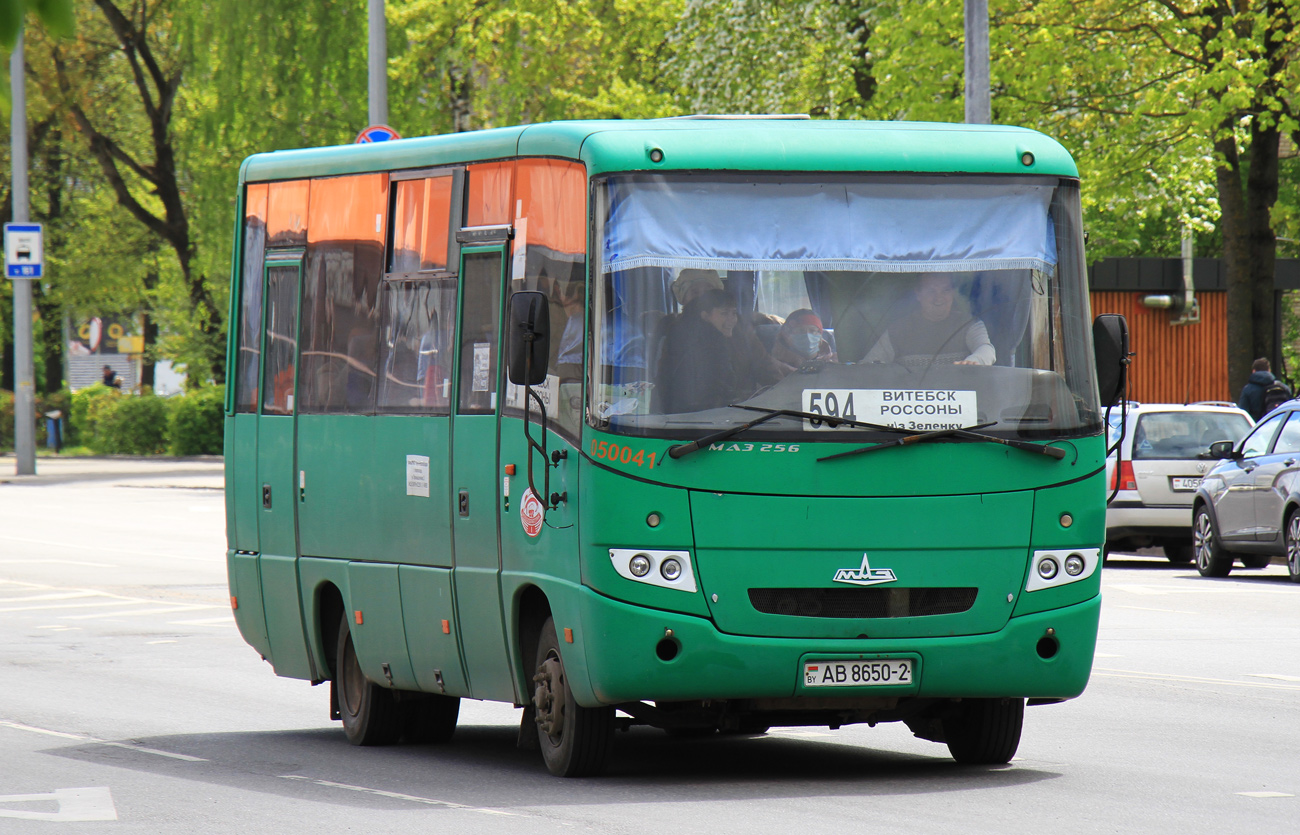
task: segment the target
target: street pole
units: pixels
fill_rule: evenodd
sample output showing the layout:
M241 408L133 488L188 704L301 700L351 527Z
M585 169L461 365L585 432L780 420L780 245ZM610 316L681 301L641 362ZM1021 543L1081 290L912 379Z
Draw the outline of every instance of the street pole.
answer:
M14 354L15 399L14 404L16 475L31 475L35 473L35 410L32 332L32 278L13 278ZM14 223L26 223L30 218L23 34L20 28L10 60L11 89L12 219Z
M991 124L988 9L987 0L965 0L965 122L969 124Z
M368 125L384 125L388 124L386 31L385 0L369 0L368 24L369 28L368 83L369 102L368 109Z

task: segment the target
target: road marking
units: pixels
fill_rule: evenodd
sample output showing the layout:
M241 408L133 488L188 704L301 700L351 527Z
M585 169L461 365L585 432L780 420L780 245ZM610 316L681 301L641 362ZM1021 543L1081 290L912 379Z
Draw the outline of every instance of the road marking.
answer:
M280 775L285 779L305 782L324 787L358 792L427 805L437 806L465 811L504 816L519 816L515 813L482 807L470 806L447 801L410 795L365 787L311 778L299 775Z
M124 599L86 603L70 604L56 604L40 606L15 606L0 608L0 612L39 611L44 611L111 606L124 606L137 605L141 601Z
M15 803L55 802L58 810L51 812L11 809L0 807L0 817L18 819L62 822L114 821L118 819L109 788L105 787L59 789L49 794L37 794L0 796L0 804Z
M43 600L61 600L90 597L96 595L96 592L85 590L74 590L76 591L54 592L46 594L36 594L19 597L10 597L0 598L0 603L27 602Z
M41 728L7 720L0 719L0 727L3 727L82 742L126 749L127 750L190 762L209 762L204 758L170 752L130 743L105 740L87 735L62 732Z
M99 552L110 551L144 557L160 557L175 561L200 562L208 563L214 561L213 557L204 558L190 557L170 553L150 552L99 545L80 545L72 543L21 538L0 534L0 539L9 541L71 549ZM224 553L221 558L224 562Z
M1177 610L1158 608L1147 607L1127 606L1117 605L1112 608L1132 610L1179 614L1196 615L1201 613L1182 610Z
M118 566L110 564L70 560L52 559L12 559L0 560L0 565L34 564L49 565L55 564L102 568L117 568Z
M1237 792L1236 795L1255 798L1289 798L1297 796L1290 793L1264 791L1249 791L1247 792Z
M162 604L155 604L155 608L126 611L117 610L113 611L79 615L73 615L63 616L64 620L82 620L106 618L113 618L144 615L178 613L198 610L223 608L216 605L188 604Z
M1095 674L1108 677L1128 678L1138 680L1159 681L1179 683L1213 684L1262 689L1275 689L1289 691L1300 691L1300 686L1285 684L1277 684L1237 681L1232 680L1171 674L1163 674L1134 671L1107 669L1094 669Z
M1300 676L1296 676L1276 674L1246 674L1252 677L1272 679L1281 681L1292 682L1300 682Z
M1283 584L1271 583L1266 584L1220 581L1214 584L1208 584L1191 588L1185 587L1173 588L1162 586L1140 584L1118 583L1105 584L1104 591L1122 591L1138 595L1154 596L1198 594L1272 594L1279 595L1294 593ZM1266 577L1275 577L1281 580L1285 575L1260 575Z
M209 626L233 627L236 625L232 617L228 615L223 617L168 621L169 624L174 625Z
M1094 658L1117 658L1124 657L1121 655L1107 653L1094 653Z
M177 643L179 642L175 640L160 640L156 641L150 641L146 643L149 645L168 644Z

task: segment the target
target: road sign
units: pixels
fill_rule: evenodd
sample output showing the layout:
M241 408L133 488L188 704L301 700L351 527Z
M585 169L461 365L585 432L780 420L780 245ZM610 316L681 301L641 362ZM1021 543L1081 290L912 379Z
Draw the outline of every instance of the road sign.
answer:
M372 125L366 128L359 133L355 141L358 144L362 144L387 141L401 138L399 134L392 128L386 125Z
M4 227L4 244L7 278L41 278L43 274L43 245L42 226L38 224L24 224L6 223Z

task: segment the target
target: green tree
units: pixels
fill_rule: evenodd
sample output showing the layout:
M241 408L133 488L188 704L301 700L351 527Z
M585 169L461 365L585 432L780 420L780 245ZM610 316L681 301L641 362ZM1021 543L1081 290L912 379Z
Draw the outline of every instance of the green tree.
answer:
M7 59L13 48L29 11L50 32L61 37L71 37L74 27L73 0L0 0L0 51L6 59L0 71L0 110L7 116L10 111L11 100L10 79Z

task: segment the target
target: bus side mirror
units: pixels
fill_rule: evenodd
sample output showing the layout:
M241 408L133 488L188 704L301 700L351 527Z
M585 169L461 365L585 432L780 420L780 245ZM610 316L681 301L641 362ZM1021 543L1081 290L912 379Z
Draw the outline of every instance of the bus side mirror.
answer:
M544 383L546 379L549 354L549 340L550 322L548 298L542 293L534 291L519 291L510 296L507 336L508 375L510 382L516 385L532 386Z
M1129 362L1129 334L1126 319L1119 314L1101 314L1096 317L1093 324L1093 340L1101 406L1106 407L1116 405L1126 389L1126 379Z

